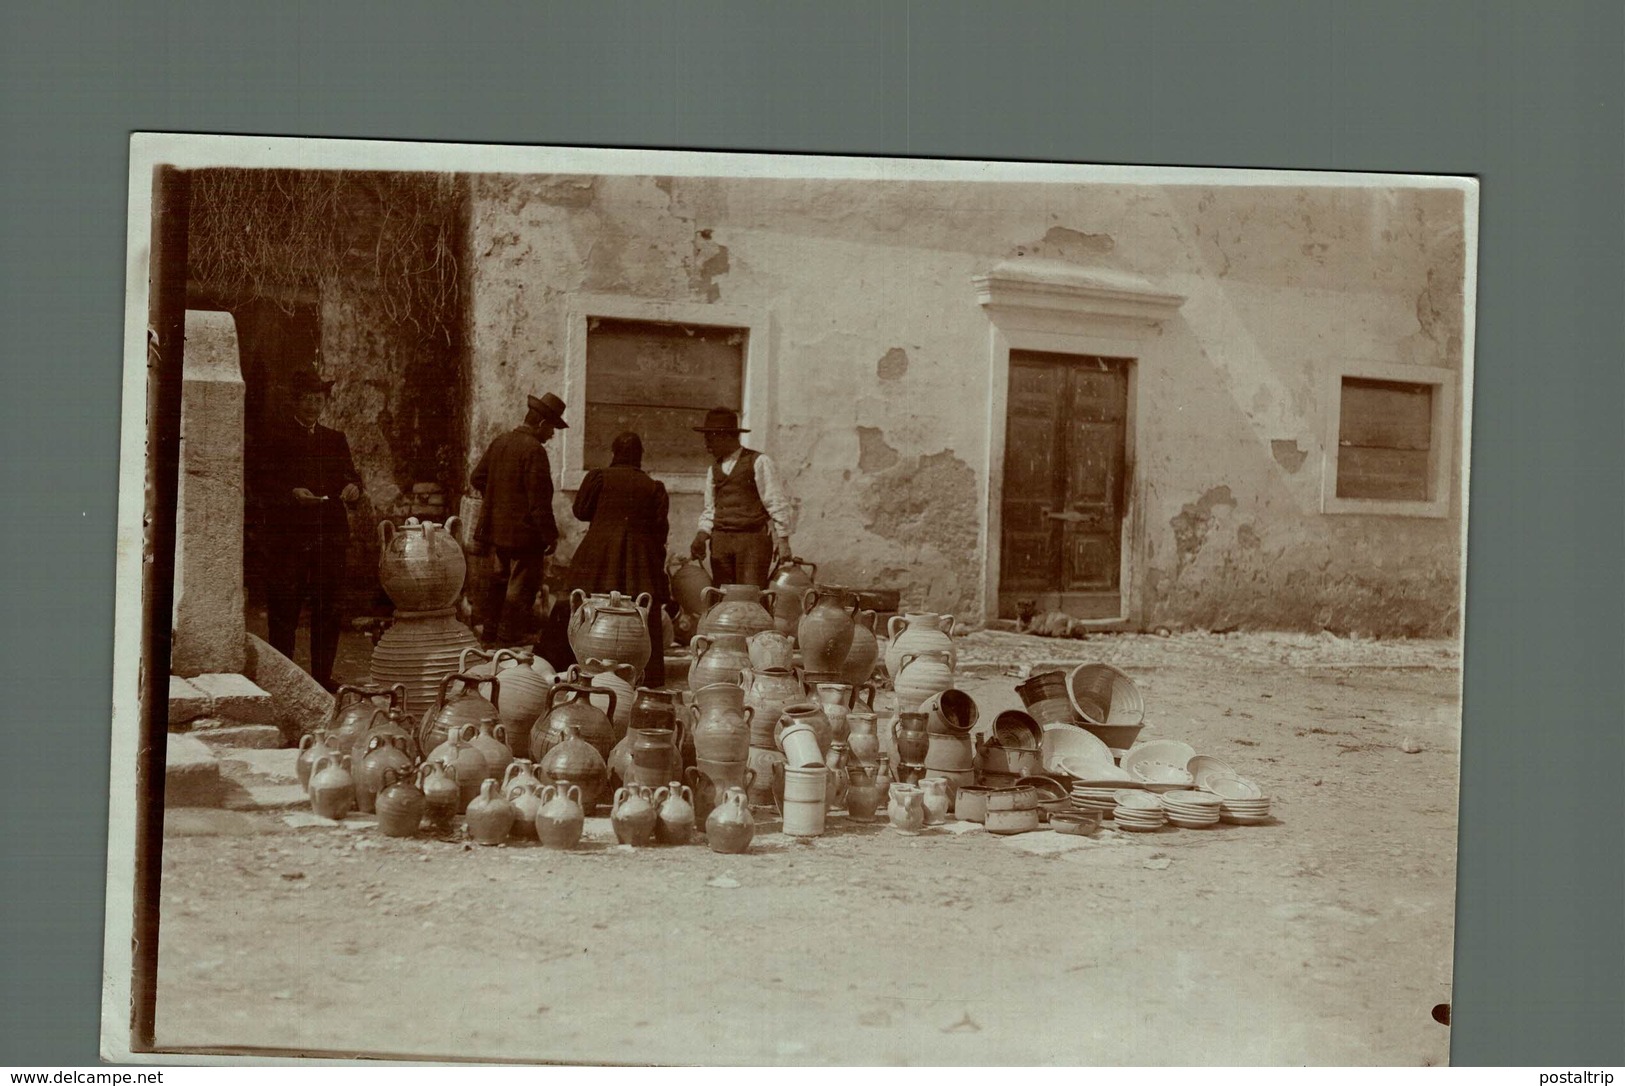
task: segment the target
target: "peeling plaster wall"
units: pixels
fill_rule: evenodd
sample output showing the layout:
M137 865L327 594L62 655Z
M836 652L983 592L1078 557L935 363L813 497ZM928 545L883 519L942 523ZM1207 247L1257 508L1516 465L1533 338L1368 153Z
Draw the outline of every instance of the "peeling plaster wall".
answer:
M468 466L494 435L520 419L524 394L563 387L566 300L575 291L752 308L772 313L773 419L748 440L778 457L801 507L795 550L819 563L821 580L901 588L905 606L981 616L983 559L979 543L988 473L990 328L970 280L1010 256L1058 259L1136 273L1189 298L1139 365L1135 425L1140 435L1134 490L1140 625L1320 628L1388 634L1438 634L1458 629L1460 520L1320 514L1329 371L1345 361L1461 367L1462 200L1456 192L1043 185L913 184L635 177L487 176L473 181ZM700 498L674 495L671 549L686 549ZM562 492L557 498L566 555L579 537Z

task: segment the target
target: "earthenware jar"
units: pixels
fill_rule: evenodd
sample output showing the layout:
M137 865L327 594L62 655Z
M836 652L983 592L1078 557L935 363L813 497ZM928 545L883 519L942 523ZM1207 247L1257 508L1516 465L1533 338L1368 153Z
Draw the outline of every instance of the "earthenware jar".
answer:
M712 587L702 591L702 600L708 608L700 620L697 633L709 636L725 633L735 633L747 638L755 633L775 628L773 616L762 603L763 591L755 585L728 584L720 588Z
M706 818L706 835L708 847L714 852L726 854L738 854L748 851L754 832L754 823L748 806L746 794L742 789L730 788Z
M922 800L926 815L927 824L939 824L946 821L950 806L949 783L947 779L937 776L927 776L922 779L919 786L923 796Z
M932 696L952 688L954 682L953 653L941 650L903 653L894 680L894 695L898 708L915 709Z
M540 789L545 783L537 773L534 763L524 758L516 758L507 766L502 776L501 788L504 795L510 798L516 792L528 789Z
M538 772L549 783L562 786L574 785L579 791L583 813L590 814L595 808L609 774L606 764L596 747L581 738L572 724L566 723L564 738L551 747L537 763Z
M745 691L738 685L730 683L717 683L695 690L692 695L689 732L696 758L701 760L731 762L743 760L750 744L751 722L756 710L745 704Z
M579 589L571 594L572 614L567 630L567 638L579 661L599 660L606 666L617 663L630 665L636 677L648 664L652 649L647 619L653 600L647 592L632 600L615 591L603 602L587 598ZM590 665L587 670L591 673L595 670Z
M953 616L930 613L914 613L892 616L887 622L888 645L885 651L886 670L896 683L904 654L916 654L929 651L946 651L951 654L950 667L956 662L956 652L951 634L954 621Z
M855 594L846 589L833 586L816 586L807 590L802 597L803 614L798 623L796 638L802 654L802 665L810 673L839 675L844 666L853 641L857 603Z
M405 611L427 611L451 606L461 591L466 575L466 558L456 538L459 521L454 515L442 525L409 517L399 529L392 521L382 521L379 526L379 578L385 591L398 609Z
M706 607L702 594L705 589L711 587L711 580L703 565L685 556L674 559L667 567L673 596L683 613L697 617L704 613Z
M494 702L511 751L516 758L526 756L529 750L531 728L544 711L547 692L557 676L553 667L544 659L531 653L504 649L488 654L472 649L464 652L458 670L463 673L494 676L495 689ZM488 663L475 663L483 655Z
M373 648L370 669L371 678L376 686L399 685L404 689L403 709L416 721L434 704L442 680L448 675L457 673L459 657L463 650L479 645L473 632L457 619L455 607L448 607L426 612L397 612L392 623Z
M669 729L645 729L628 732L631 779L626 782L653 788L680 776L682 765L679 750L679 733Z
M398 741L399 748L414 760L421 752L415 735L405 727L406 719L401 709L392 706L387 710L376 708L366 729L347 752L351 755L352 765L359 769L367 753L371 739L379 736Z
M792 638L796 635L798 623L803 614L803 597L806 591L814 585L817 569L815 564L793 557L788 557L778 562L770 576L767 590L771 597L771 608L775 631Z
M444 763L429 761L418 767L417 780L418 786L424 797L424 820L430 829L441 834L449 832L460 805L460 790L452 769Z
M888 816L891 824L900 831L911 833L918 833L925 826L926 816L923 791L917 787L894 782L889 791Z
M882 754L878 756L875 771L875 785L878 797L881 802L886 802L889 795L889 790L893 781L889 756Z
M328 743L328 734L324 728L301 736L295 768L300 786L308 791L310 777L314 763L324 756L338 751Z
M680 714L674 690L638 687L630 701L631 705L629 723L629 728L643 730L672 730L679 728L679 721L686 718L686 714Z
M608 716L588 700L599 691L584 683L562 682L550 688L543 717L532 731L531 758L540 765L554 746L571 731L597 751L601 760L608 757L617 740L617 734ZM603 691L612 712L617 696L611 691Z
M676 845L689 844L696 829L694 798L691 788L673 780L663 789L665 797L658 807L655 831L656 840L663 844Z
M609 662L595 658L566 670L565 682L587 686L591 691L588 702L601 710L610 722L616 739L624 737L630 726L638 674L630 663Z
M541 803L540 794L543 785L533 776L529 761L517 760L510 764L504 776L501 789L503 797L508 800L516 815L511 830L512 836L520 838L535 838L535 817Z
M731 788L737 788L749 795L757 777L745 761L734 763L715 763L702 760L695 766L685 770L684 779L688 782L695 811L696 828L703 828L705 820L720 798Z
M833 682L818 682L813 685L813 694L830 722L832 740L845 740L849 733L848 717L850 713L860 705L865 705L872 713L875 694L875 689L872 684L865 684L857 689L848 683Z
M742 673L741 683L745 692L745 704L754 709L751 725L751 744L760 747L775 747L774 735L780 718L788 705L801 702L807 696L801 677L791 670L772 668L757 671L747 668Z
M819 836L824 832L828 790L827 780L828 771L823 765L799 768L790 768L782 765L775 768L775 801L782 815L782 831L789 836Z
M335 697L334 708L325 728L328 746L336 753L353 754L353 748L374 722L374 715L380 708L391 709L404 707L406 692L404 685L397 684L391 687L360 687L341 684ZM380 706L376 701L380 698L388 699L386 705Z
M581 803L581 791L576 785L570 785L562 788L554 785L545 785L539 793L540 804L536 812L534 825L537 836L544 847L569 850L578 844L583 833L585 816Z
M514 760L514 755L507 741L505 728L499 723L494 723L489 720L482 720L478 726L477 734L472 737L470 741L488 761L487 776L502 781L509 766Z
M929 737L927 719L923 713L905 711L898 714L892 724L893 745L901 764L922 765L929 748Z
M373 734L369 740L355 776L357 810L363 813L374 813L377 794L384 785L384 773L391 771L410 771L413 761L406 749L406 739L396 735Z
M846 740L851 755L854 760L864 765L873 766L880 754L880 742L877 730L877 718L875 712L864 710L850 710L847 715L847 735Z
M955 773L973 771L975 767L975 751L970 736L928 733L928 743L923 765L939 775L947 775L943 771Z
M876 663L879 657L879 648L874 629L876 612L869 610L859 610L855 617L852 642L846 659L841 668L842 680L850 685L859 686L870 682L874 675Z
M784 757L786 762L794 768L822 765L825 753L818 742L817 733L805 719L809 705L790 706L781 718L775 733L775 744Z
M509 836L515 816L515 809L501 794L498 780L487 778L482 781L480 793L468 805L465 819L469 834L478 844L490 846L501 843Z
M770 630L754 634L746 640L751 668L756 671L772 668L791 670L794 665L795 644L792 638L775 630Z
M414 783L411 769L385 769L382 778L382 787L377 793L375 806L379 830L387 837L412 837L418 833L425 811L425 797Z
M618 843L640 847L649 845L658 817L658 802L652 797L649 789L639 786L628 786L616 790L610 814L611 823ZM660 789L659 803L664 801L664 789Z
M476 733L474 726L469 723L451 734L431 752L427 760L445 763L450 769L460 791L459 811L465 811L469 802L479 794L481 781L490 777L485 757L470 741Z
M481 687L489 691L492 698L498 697L493 677L458 671L444 677L439 686L435 702L423 715L418 731L418 743L422 750L429 751L441 744L452 729L461 732L465 726L477 726L487 720L494 724L501 722L496 702L478 693ZM450 690L454 684L462 684L454 696Z
M747 640L742 635L726 633L713 636L698 633L692 638L691 649L693 656L688 675L689 689L694 690L719 683L740 684L742 672L751 666Z
M844 807L848 781L846 769L850 759L846 744L839 740L833 740L825 760L825 765L828 772L826 778L827 793L826 804L830 809Z
M350 771L350 760L347 754L329 754L320 759L313 767L309 790L310 799L313 812L325 818L341 820L353 809L355 802L355 783Z
M849 762L846 769L847 783L845 801L848 816L856 821L867 822L872 820L880 800L880 795L876 785L876 769L861 764Z
M1074 711L1069 694L1065 673L1057 670L1034 674L1015 688L1029 715L1041 725L1057 723L1064 724L1073 722Z

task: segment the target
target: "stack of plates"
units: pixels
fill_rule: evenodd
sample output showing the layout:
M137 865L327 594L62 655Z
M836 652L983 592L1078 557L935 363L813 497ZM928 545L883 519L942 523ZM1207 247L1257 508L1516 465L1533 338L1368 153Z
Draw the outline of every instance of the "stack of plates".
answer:
M1072 806L1076 809L1098 812L1105 816L1109 816L1116 806L1115 796L1117 788L1077 785L1071 789Z
M1175 825L1184 828L1202 828L1212 826L1220 820L1222 801L1220 797L1211 793L1187 790L1164 793L1161 800L1170 821Z
M1194 782L1192 775L1187 771L1168 765L1141 762L1135 766L1133 772L1144 788L1153 792L1165 792L1190 789Z
M1208 782L1208 790L1217 795L1221 799L1220 816L1224 822L1245 825L1263 824L1269 820L1270 800L1254 782L1238 777L1211 777Z
M1118 829L1136 832L1154 831L1162 827L1167 821L1167 813L1157 796L1144 791L1122 789L1115 794L1116 806L1113 818Z

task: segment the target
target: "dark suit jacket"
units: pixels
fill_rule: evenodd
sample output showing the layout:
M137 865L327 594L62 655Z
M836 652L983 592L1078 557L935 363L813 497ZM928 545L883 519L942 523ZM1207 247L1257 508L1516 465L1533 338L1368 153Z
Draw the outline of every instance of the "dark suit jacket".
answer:
M665 568L670 499L664 485L635 466L615 465L587 472L572 508L576 518L591 524L571 559L570 572L571 587L590 592L620 591L634 597L648 591L659 604L668 596Z
M553 488L549 461L544 447L533 428L523 425L494 439L471 474L472 487L483 496L474 538L477 543L517 552L540 553L554 545L559 535L552 508Z
M257 451L256 488L268 536L311 538L341 546L348 541L349 527L346 508L340 496L346 485L361 483L344 434L319 425L308 431L291 419L268 428L262 445ZM328 501L310 505L299 502L291 493L299 486Z

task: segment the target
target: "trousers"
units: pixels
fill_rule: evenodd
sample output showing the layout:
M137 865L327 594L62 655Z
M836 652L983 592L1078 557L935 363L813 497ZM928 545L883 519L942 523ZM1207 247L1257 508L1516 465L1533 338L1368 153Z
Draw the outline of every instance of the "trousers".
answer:
M310 675L326 689L332 690L332 674L341 624L338 602L346 559L344 541L298 538L269 541L266 560L267 580L268 639L271 646L292 660L295 651L296 633L301 613L308 601L310 612Z
M535 600L543 579L545 556L542 551L515 551L500 547L493 549L492 575L487 588L483 618L486 640L509 645L521 644L534 630L536 625L534 613Z
M718 529L713 531L710 542L710 557L713 580L716 585L745 584L765 588L770 578L773 542L771 532L765 527L757 531L737 532Z

